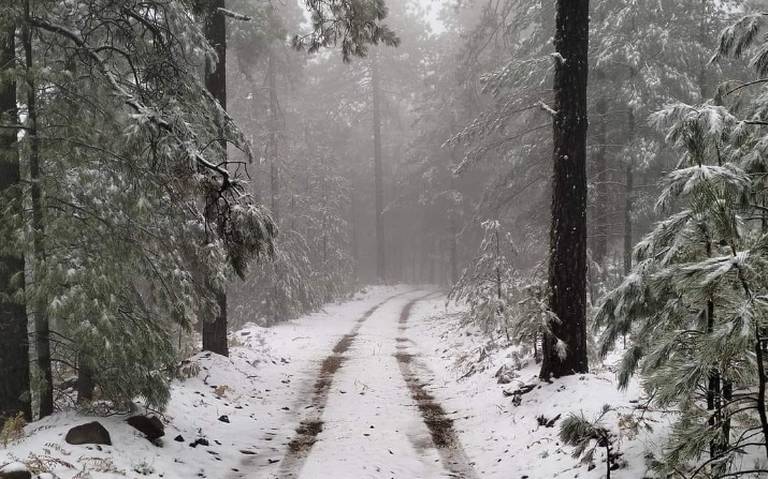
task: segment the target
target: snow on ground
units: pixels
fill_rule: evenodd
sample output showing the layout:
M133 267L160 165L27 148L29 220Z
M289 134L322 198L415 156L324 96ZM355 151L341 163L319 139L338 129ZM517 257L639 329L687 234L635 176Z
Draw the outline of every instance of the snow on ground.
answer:
M201 369L190 379L174 382L171 401L163 416L167 426L162 447L157 447L125 423L126 416L95 418L68 411L27 426L27 437L0 451L0 466L25 461L62 479L132 477L243 479L350 479L537 478L560 477L598 478L604 475L602 464L590 472L570 456L570 448L559 445L557 421L552 428L538 425L537 415L550 419L583 410L589 418L607 402L623 414L634 412L641 394L635 385L625 392L616 391L610 369L549 384L538 383L536 364L521 365L512 384L498 385L494 374L500 365L514 363L502 349L480 354L486 342L478 333L460 327L455 309L445 310L445 298L427 289L400 287L376 287L344 304L326 306L324 311L267 329L250 324L232 335L235 343L230 359L200 353L189 363ZM614 478L640 478L645 470L643 456L664 427L657 427L655 433L619 434L628 467L615 472ZM113 446L72 446L63 441L69 427L98 419L110 431ZM536 389L522 396L518 406L502 393L524 384L536 384ZM608 423L618 434L617 413L611 413ZM466 375L468 363L481 365L474 374Z
M204 477L218 479L234 477L244 462L250 467L256 467L252 458L258 455L267 464L280 460L282 450L296 425L296 406L304 379L314 373L318 358L323 358L339 338L348 332L363 313L388 298L410 291L404 287L376 287L344 304L326 306L323 311L268 329L249 324L233 336L243 345L232 347L230 359L206 354L197 355L192 362L200 367L200 373L189 380L175 382L172 388L172 398L164 415L166 425L163 447L158 448L125 423L126 416L100 418L83 416L74 412L61 413L26 426L27 437L5 449L0 445L0 467L9 462L32 462L48 468L61 479L80 478L147 477L181 478ZM70 427L94 420L100 421L110 433L113 446L75 446L65 443L64 436ZM206 439L210 445L189 446L198 439ZM227 416L229 423L219 421L220 416ZM173 440L180 435L184 441Z
M619 437L619 449L624 453L625 467L612 472L612 478L645 478L646 467L645 454L657 449L668 423L656 414L644 414L654 432L642 429L636 434L618 426L620 415L641 417L642 396L639 385L634 381L626 391L617 390L613 368L609 365L619 357L609 357L606 365L591 365L593 373L560 379L551 384L538 381L539 365L530 360L522 362L506 349L487 350L488 342L480 332L460 325L460 318L454 305L447 307L443 297L419 303L414 310L411 323L413 337L418 338L415 347L421 351L432 375L432 389L436 397L452 412L462 440L481 478L605 478L605 466L601 461L592 471L571 456L572 448L561 445L558 437L559 419L550 427L539 425L539 416L551 421L558 416L565 418L569 413L584 414L587 419L595 418L606 404L617 410L607 416L605 422ZM498 384L495 374L504 363L510 365L517 377L509 385ZM504 391L512 392L524 385L536 385L535 389L520 396L520 404L516 406L513 397L505 396ZM480 370L474 374L467 374L470 367ZM601 451L596 460L603 461Z

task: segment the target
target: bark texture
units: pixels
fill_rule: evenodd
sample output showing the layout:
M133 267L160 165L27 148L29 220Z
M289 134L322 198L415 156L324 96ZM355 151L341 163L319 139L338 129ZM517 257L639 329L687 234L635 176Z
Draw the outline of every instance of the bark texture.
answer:
M24 260L23 255L5 251L0 256L0 379L0 425L5 417L11 417L21 412L27 420L31 419L29 364L28 323L25 304L14 300L13 296L16 291L24 289ZM9 211L21 214L20 170L16 134L16 130L0 128L0 205L16 209ZM0 83L0 123L9 125L18 123L16 100L16 82L11 75ZM0 34L0 73L12 68L15 60L15 29L13 24L4 26ZM0 17L0 22L5 23L7 19Z
M624 210L624 236L623 240L624 260L624 274L627 275L631 272L632 266L633 232L632 213L633 209L634 171L633 160L629 158L625 167L625 190L624 195L625 199ZM635 118L634 113L630 106L628 117L628 142L633 141L635 132Z
M561 56L556 61L554 88L556 112L553 125L554 152L552 218L549 271L550 296L549 301L550 307L560 320L551 324L552 332L543 340L543 361L540 375L542 379L588 372L586 340L586 300L587 186L586 161L588 121L587 101L589 23L589 0L557 0L556 7L555 51ZM558 340L564 342L566 355L557 345Z
M603 97L598 100L595 107L597 125L594 137L595 141L593 151L593 176L595 183L595 197L592 221L593 226L592 231L593 235L592 242L592 261L603 268L608 251L609 224L610 216L609 177L606 151L607 135L607 118L608 104L607 99ZM598 275L593 275L594 279L599 280Z
M206 64L205 81L206 88L225 110L227 105L226 76L226 24L225 17L219 9L225 8L225 0L201 1L203 14L205 19L204 32L206 38L214 49L218 58L216 65L210 62ZM216 298L219 308L217 316L213 322L204 322L203 327L203 349L225 356L229 354L227 338L227 302L226 291L216 291ZM227 147L226 142L222 139L221 146L224 157L222 161L226 161Z
M33 247L36 268L45 263L45 255L44 209L41 183L43 179L43 174L41 170L40 145L38 127L38 114L36 85L32 73L34 69L30 1L26 0L24 4L25 23L22 32L22 41L25 58L26 74L26 81L27 125L26 134L29 144L28 157L31 185L30 184L32 211ZM38 413L40 418L51 415L54 409L50 338L50 326L45 304L36 304L34 316L35 334L35 349L37 361L37 367L40 374L40 387L38 393L39 409Z
M383 224L383 205L384 201L382 155L381 132L381 91L377 56L375 51L371 59L371 73L373 101L373 123L374 145L374 171L375 193L375 211L376 217L375 228L377 255L377 280L382 283L386 281L386 261Z
M269 111L269 142L268 146L270 169L271 209L272 215L275 222L279 222L280 185L278 155L279 140L278 136L279 128L279 105L277 93L277 78L275 53L270 50L268 64Z

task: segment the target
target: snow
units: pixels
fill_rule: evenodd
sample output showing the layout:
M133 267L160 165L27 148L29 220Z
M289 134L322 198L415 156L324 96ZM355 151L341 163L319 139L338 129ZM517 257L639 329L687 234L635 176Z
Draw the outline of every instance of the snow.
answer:
M519 360L510 349L503 348L489 352L485 338L479 331L468 330L459 326L455 306L446 308L445 302L436 299L418 304L413 314L422 319L415 324L414 336L419 338L419 346L434 373L433 392L449 410L455 411L456 426L481 478L507 479L514 470L514 477L578 477L584 479L605 477L604 464L598 463L596 468L590 471L571 456L572 449L561 445L558 437L559 423L551 428L538 425L537 417L541 415L548 419L582 412L590 419L598 415L606 403L622 414L636 413L642 397L639 385L634 381L626 391L617 390L613 368L593 364L594 373L563 378L549 384L538 381L539 365L529 360ZM645 417L655 422L653 432L643 431L635 435L618 427L619 414L610 414L606 422L620 437L619 447L627 466L612 473L613 478L643 478L646 471L645 456L647 452L657 450L668 422L658 414L648 413ZM497 384L495 373L502 364L519 366L516 379L509 385ZM537 386L534 390L521 396L521 405L515 406L511 397L505 397L503 391L514 391L524 384ZM470 365L484 366L484 370L461 379ZM600 451L596 457L601 461L602 456ZM618 358L609 358L609 364Z
M7 464L0 468L0 473L6 473L23 472L28 470L25 464L20 462L12 462Z
M319 479L401 478L405 479L557 477L601 478L605 473L601 463L591 472L572 457L570 448L560 446L556 427L539 426L537 416L552 418L582 411L588 419L609 403L618 412L609 416L608 425L618 435L627 466L613 473L616 478L637 478L645 472L644 455L659 439L665 421L655 423L654 431L631 434L616 427L620 415L636 412L641 393L636 383L626 391L617 391L611 368L598 368L594 374L570 377L548 385L537 380L538 365L518 359L509 348L490 349L481 333L460 326L457 306L445 307L445 297L428 288L372 287L345 304L328 305L324 311L270 328L249 324L234 334L231 359L200 353L186 365L193 377L173 383L171 401L164 415L166 429L161 448L151 443L124 422L127 416L89 417L69 410L26 427L26 437L0 451L0 467L22 467L21 463L42 464L60 479L70 479L85 470L94 478L134 477L139 476L174 478L206 477L220 479L292 478ZM100 421L111 433L113 446L71 446L62 439L70 427L94 420ZM494 374L502 364L520 367L512 384L499 385ZM525 384L534 384L536 389L519 397L520 405L502 393ZM435 425L449 425L445 447L436 448ZM424 397L434 398L434 417L424 415ZM316 437L296 430L317 423ZM329 357L338 360L338 367L323 375ZM208 439L209 445L189 446L198 438ZM451 422L437 417L441 411ZM173 440L181 434L183 442Z
M558 63L563 64L567 63L565 59L560 52L553 52L555 53L551 53L551 57L555 59Z

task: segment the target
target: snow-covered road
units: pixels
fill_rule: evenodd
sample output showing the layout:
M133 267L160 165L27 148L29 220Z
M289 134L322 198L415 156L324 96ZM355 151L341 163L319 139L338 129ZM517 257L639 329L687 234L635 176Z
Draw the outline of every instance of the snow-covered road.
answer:
M616 472L616 478L641 478L645 472L644 457L658 432L624 431L617 424L634 410L641 392L635 383L628 391L616 391L612 369L600 366L594 374L568 377L549 385L538 381L538 364L517 357L514 349L495 347L480 330L461 324L462 310L431 290L400 286L368 288L346 301L327 305L323 310L267 329L251 323L231 335L232 351L229 359L203 352L186 363L190 373L173 382L170 402L162 415L166 437L156 446L125 422L127 416L96 417L68 410L27 426L25 438L0 451L0 466L20 460L63 479L139 477L222 479L490 479L568 477L599 479L603 469L588 470L571 457L571 449L559 444L558 427L541 426L541 418L556 419L575 411L591 417L606 403L617 409L610 424L619 435L628 466ZM72 426L95 420L102 423L112 436L112 446L68 445L63 438ZM510 365L511 384L498 384L494 372L502 365ZM509 394L525 383L535 387L517 402Z
M309 393L306 398L297 397L296 404L305 403L294 434L280 462L275 464L268 476L282 479L327 477L330 470L337 477L375 478L390 477L427 478L474 477L470 466L452 427L452 422L441 407L424 388L419 375L419 364L408 337L407 322L413 303L430 295L422 291L415 291L394 297L369 310L354 321L354 325L324 358L318 358L308 384L295 390L298 395ZM263 478L266 472L263 467L251 472L245 466L240 477Z

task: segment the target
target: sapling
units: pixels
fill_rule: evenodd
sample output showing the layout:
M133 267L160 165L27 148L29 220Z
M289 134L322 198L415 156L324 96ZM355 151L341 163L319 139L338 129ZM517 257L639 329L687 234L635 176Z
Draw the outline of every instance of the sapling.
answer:
M611 478L611 471L619 468L622 453L618 452L615 444L617 436L605 426L602 421L607 414L613 410L609 405L604 405L601 412L594 420L590 421L581 413L577 415L572 413L561 422L559 437L564 444L575 448L572 454L574 458L581 458L581 462L588 465L591 471L595 466L594 461L595 452L600 448L605 449L606 475L607 479Z

